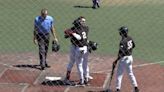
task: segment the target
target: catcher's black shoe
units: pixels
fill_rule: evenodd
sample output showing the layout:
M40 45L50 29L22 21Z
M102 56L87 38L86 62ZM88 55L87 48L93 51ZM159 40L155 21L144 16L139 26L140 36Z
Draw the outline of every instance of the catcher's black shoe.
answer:
M79 87L85 87L85 84L83 83L79 83L81 82L78 83L74 86Z
M67 79L66 79L63 81L65 85L74 86L75 86L75 83Z
M114 92L120 92L120 89L116 89L116 91Z
M81 79L80 82L75 85L75 86L79 87L77 86L81 87L85 87L84 81L83 83Z
M135 92L139 92L139 91L138 87L136 87L134 88Z
M88 86L90 85L89 82L89 81L84 81L84 83L87 87Z
M84 78L84 84L87 86L91 85L89 83L89 78Z

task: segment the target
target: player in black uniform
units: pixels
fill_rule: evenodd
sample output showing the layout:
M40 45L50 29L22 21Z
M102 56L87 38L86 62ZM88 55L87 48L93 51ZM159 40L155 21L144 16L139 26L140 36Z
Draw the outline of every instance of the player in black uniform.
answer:
M66 38L70 38L72 44L70 50L71 48L70 53L70 61L67 67L67 70L66 79L69 80L71 71L74 63L76 62L78 71L79 73L80 79L80 83L78 84L82 85L87 84L88 80L89 72L88 63L87 65L88 61L88 46L87 48L88 41L87 43L88 39L88 35L89 29L85 22L86 21L84 17L80 16L82 17L80 17L73 22L73 24L74 26L70 29L65 30L65 36Z
M133 84L134 90L135 92L139 92L139 91L136 79L133 73L132 66L133 61L132 52L134 47L135 49L135 44L133 40L128 34L128 28L124 26L123 26L119 29L119 33L122 38L120 42L118 56L117 60L114 63L115 64L117 64L117 61L119 61L118 64L117 72L116 77L116 92L120 92L121 87L121 83L123 75L124 70L126 70L127 73L131 81L132 86Z

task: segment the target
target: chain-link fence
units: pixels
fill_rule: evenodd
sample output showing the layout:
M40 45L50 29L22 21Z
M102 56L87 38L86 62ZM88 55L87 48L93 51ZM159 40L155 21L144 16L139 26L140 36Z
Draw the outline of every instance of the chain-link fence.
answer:
M45 80L46 76L50 77L55 76L60 79L64 81L68 69L67 65L70 61L71 47L71 43L70 38L66 39L64 31L74 26L72 22L80 16L84 16L86 24L89 28L88 39L97 43L98 43L98 49L89 54L89 64L91 76L96 77L95 80L91 80L91 85L85 89L93 88L95 90L101 87L103 88L107 88L108 81L104 82L105 83L103 87L101 86L101 82L94 82L100 78L101 76L100 80L104 81L106 78L104 74L110 74L111 67L112 63L117 56L119 48L119 43L121 38L118 29L122 26L126 26L129 30L129 34L133 39L136 44L133 54L135 64L148 63L161 63L164 59L163 55L164 51L163 37L164 33L163 31L164 27L162 26L164 23L163 21L164 1L160 0L98 0L98 4L93 5L93 0L0 0L0 21L0 73L0 88L3 88L2 92L5 90L17 92L21 91L24 92L49 92L49 88L52 92L65 91L81 91L83 92L87 90L81 89L74 90L70 87L65 86L64 82L58 81L52 82ZM48 12L48 15L52 16L54 23L57 38L60 45L60 50L57 52L52 52L52 44L53 36L54 35L50 34L49 47L47 57L45 59L50 67L43 70L45 71L40 70L40 61L44 56L39 56L42 46L35 45L33 41L35 28L38 24L36 22L36 17L40 15L41 9L46 8ZM72 72L72 79L78 80L76 65L74 65ZM100 73L102 75L97 75ZM8 85L10 88L8 90ZM101 79L104 77L105 79Z

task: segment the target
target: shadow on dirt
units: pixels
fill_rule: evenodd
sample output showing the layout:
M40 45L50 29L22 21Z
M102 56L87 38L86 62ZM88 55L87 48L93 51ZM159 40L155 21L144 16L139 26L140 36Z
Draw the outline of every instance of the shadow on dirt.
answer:
M106 90L98 91L87 91L90 92L115 92L109 89Z
M67 86L67 85L71 86L75 86L76 85L75 81L70 81L69 83L64 81L65 80L56 80L54 81L44 81L41 83L42 85L51 86Z
M40 65L32 65L25 64L21 65L13 65L13 67L24 68L31 68L40 70L40 68L41 70Z

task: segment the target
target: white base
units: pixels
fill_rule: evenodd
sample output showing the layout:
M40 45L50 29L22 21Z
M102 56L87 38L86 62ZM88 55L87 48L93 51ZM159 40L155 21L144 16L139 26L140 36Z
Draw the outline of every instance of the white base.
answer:
M63 79L60 77L58 77L46 76L45 79L52 81L59 80Z

